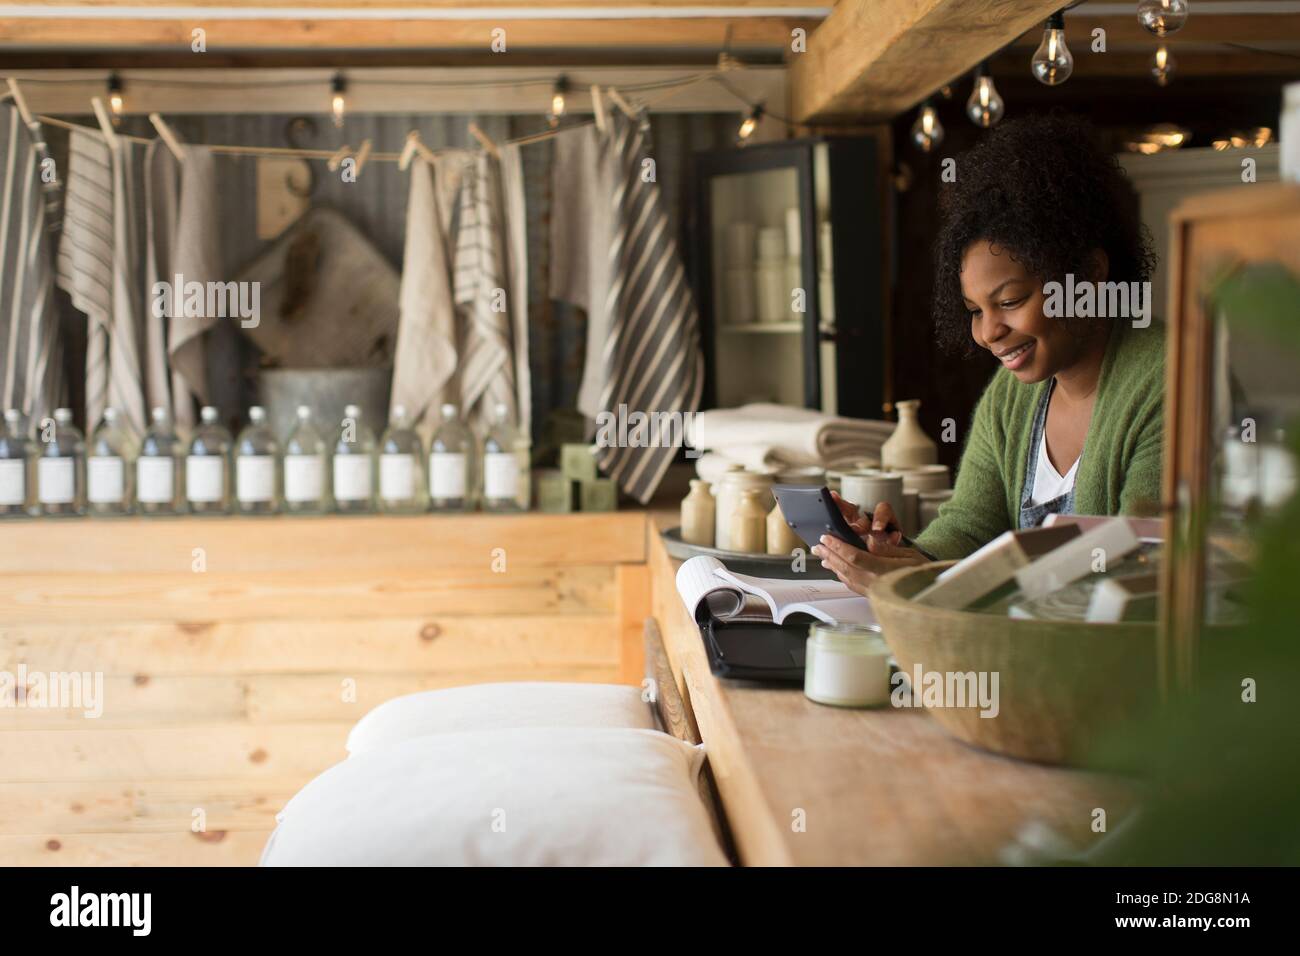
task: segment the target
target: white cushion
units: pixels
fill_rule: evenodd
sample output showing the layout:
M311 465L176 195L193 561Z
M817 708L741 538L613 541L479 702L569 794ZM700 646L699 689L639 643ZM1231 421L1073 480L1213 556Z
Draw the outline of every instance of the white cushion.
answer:
M695 787L703 751L656 730L531 728L439 734L411 739L353 756L323 773L295 795L277 817L279 823L262 855L263 866L380 866L453 865L572 866L726 865Z
M434 733L536 727L657 728L652 706L642 700L640 688L626 685L534 682L482 684L416 693L389 700L370 711L352 729L346 742L349 753L356 754L392 743Z

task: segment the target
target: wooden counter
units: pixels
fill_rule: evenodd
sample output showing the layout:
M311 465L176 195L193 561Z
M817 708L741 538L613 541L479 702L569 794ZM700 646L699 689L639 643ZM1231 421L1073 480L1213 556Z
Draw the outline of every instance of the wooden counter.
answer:
M69 520L0 522L0 670L101 672L104 680L103 715L91 720L70 709L0 708L0 859L10 864L255 864L278 810L305 782L344 757L345 734L361 714L387 698L424 689L500 680L641 681L643 623L654 608L679 687L699 724L742 862L749 864L918 864L995 861L998 849L1027 821L1043 820L1085 846L1094 807L1105 807L1113 826L1128 805L1126 789L1112 781L992 756L957 743L920 711L849 711L813 704L796 689L768 689L717 681L708 671L699 635L674 589L675 567L656 533L669 514L626 509L613 514L565 515Z
M1036 765L976 750L953 739L921 711L890 708L859 710L822 706L807 699L799 688L765 687L717 679L710 673L700 636L677 594L673 579L679 563L668 556L652 524L649 542L653 607L678 685L699 727L741 862L747 865L914 865L998 863L1000 850L1027 824L1041 821L1081 849L1102 835L1092 833L1093 808L1105 808L1112 829L1133 805L1132 788L1122 782L1072 770Z
M343 758L347 731L368 709L391 697L424 689L500 680L553 680L639 683L643 674L641 636L648 607L644 511L609 514L225 518L48 519L0 522L0 671L102 673L103 716L89 719L69 709L0 708L0 859L9 864L255 864L278 810L306 781Z

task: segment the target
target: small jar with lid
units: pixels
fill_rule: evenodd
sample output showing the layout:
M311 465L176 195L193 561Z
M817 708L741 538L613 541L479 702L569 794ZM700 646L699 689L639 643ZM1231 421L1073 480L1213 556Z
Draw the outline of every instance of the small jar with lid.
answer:
M827 705L847 707L875 707L889 704L891 688L891 651L877 629L856 625L818 623L810 627L806 647L805 681L804 692L809 699Z

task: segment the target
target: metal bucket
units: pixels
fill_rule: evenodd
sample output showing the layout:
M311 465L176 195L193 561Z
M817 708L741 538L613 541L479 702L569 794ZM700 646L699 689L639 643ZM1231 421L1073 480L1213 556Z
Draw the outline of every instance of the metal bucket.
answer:
M391 368L358 368L354 369L287 369L261 370L259 377L260 404L265 407L270 425L282 441L296 424L296 408L300 405L310 406L316 426L328 440L332 430L338 428L348 404L355 404L361 407L363 421L378 437L387 425L392 373Z

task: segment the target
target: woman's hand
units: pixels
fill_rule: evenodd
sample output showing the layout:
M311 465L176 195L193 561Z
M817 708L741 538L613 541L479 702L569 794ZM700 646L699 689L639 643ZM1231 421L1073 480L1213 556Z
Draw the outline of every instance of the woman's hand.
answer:
M892 507L886 502L879 502L873 510L871 521L860 515L856 505L843 499L833 492L833 496L850 527L863 538L869 549L863 551L830 535L822 536L818 545L812 548L812 554L821 559L822 566L834 572L838 578L856 592L865 596L875 577L900 567L925 563L926 559L916 550L900 546L902 534Z

